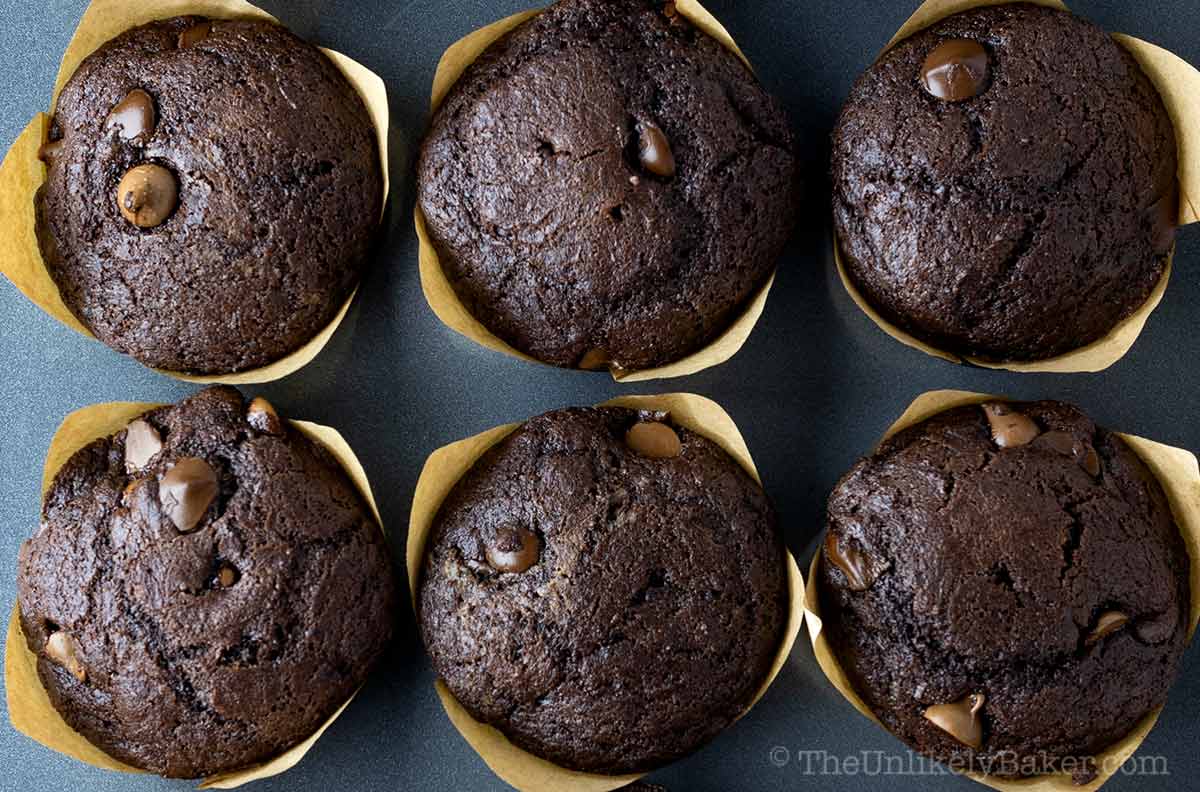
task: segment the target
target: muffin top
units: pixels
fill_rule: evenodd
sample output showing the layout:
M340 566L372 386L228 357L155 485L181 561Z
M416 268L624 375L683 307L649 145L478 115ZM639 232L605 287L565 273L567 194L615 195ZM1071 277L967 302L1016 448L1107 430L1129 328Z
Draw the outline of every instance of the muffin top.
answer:
M960 767L1004 776L1067 771L1083 782L1093 773L1089 758L1126 735L1148 713L1163 704L1178 669L1188 630L1190 560L1162 488L1143 462L1117 435L1096 427L1078 408L1057 401L960 407L946 411L887 440L841 480L828 501L828 529L819 576L823 618L836 653L864 701L889 729L919 752Z
M19 551L18 591L22 628L50 700L69 725L106 753L123 762L169 777L197 777L240 768L272 758L311 735L361 684L392 634L393 590L389 552L380 527L336 459L281 420L260 398L246 406L237 390L213 387L177 404L150 411L113 437L96 440L75 453L58 473L45 497L41 526Z
M296 350L331 322L357 283L381 212L382 177L376 131L360 95L325 55L283 28L267 22L180 17L133 28L103 45L80 64L60 95L42 156L48 165L47 180L37 199L39 236L44 259L68 309L103 342L151 367L201 374L231 373L268 364Z
M711 739L748 709L778 651L788 610L785 553L773 511L761 487L715 443L670 422L667 414L600 408L559 410L528 421L487 452L456 485L442 505L429 537L418 599L421 630L434 667L452 694L476 719L495 726L519 747L569 769L603 773L641 772L677 759Z
M843 266L857 289L886 319L938 349L1002 362L1055 357L1100 339L1144 303L1163 274L1173 242L1178 206L1176 144L1173 126L1159 95L1130 54L1096 26L1063 11L1025 3L976 8L947 18L897 44L878 59L854 85L834 133L832 161L835 222Z
M419 202L444 273L469 311L494 334L525 354L561 367L643 369L681 359L724 331L773 270L794 221L793 142L785 114L738 57L659 0L562 0L492 44L464 73L442 103L424 143L418 167Z

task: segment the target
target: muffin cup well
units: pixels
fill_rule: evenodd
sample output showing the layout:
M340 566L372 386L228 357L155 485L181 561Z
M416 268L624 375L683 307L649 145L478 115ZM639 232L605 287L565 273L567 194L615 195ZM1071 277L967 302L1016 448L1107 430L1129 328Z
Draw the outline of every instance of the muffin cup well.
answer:
M1158 283L1144 303L1133 313L1114 326L1105 336L1085 346L1055 357L1036 361L998 362L960 355L939 349L915 337L888 321L872 307L852 283L842 263L839 243L834 233L834 258L839 277L848 294L863 312L885 333L905 345L954 363L967 363L979 367L1020 372L1073 373L1102 371L1117 362L1129 351L1163 297L1171 274L1173 250ZM1200 71L1177 56L1157 46L1124 34L1114 33L1112 37L1132 54L1161 96L1174 125L1178 145L1179 227L1200 221ZM1066 5L1058 0L926 0L910 17L887 45L885 52L898 42L946 17L972 8L1018 2L1030 2L1067 11Z
M67 308L43 260L35 231L35 195L46 179L46 167L36 156L47 135L49 114L39 112L15 141L0 165L0 271L30 300L58 321L86 336L95 337ZM277 18L244 0L91 0L62 58L52 97L51 113L61 90L82 61L99 47L126 30L159 19L191 14L221 19L256 19L278 24ZM356 288L329 324L297 350L265 366L236 373L202 376L164 370L157 370L170 377L194 383L255 384L281 379L305 366L321 352L347 314L356 293ZM385 85L379 76L343 54L322 48L323 52L360 94L377 132L384 188L381 215L387 201L389 185L387 142L389 114Z
M458 703L440 679L435 685L440 701L455 728L499 778L522 792L606 792L625 786L645 774L618 776L586 773L565 769L517 747L495 728L477 721ZM415 610L427 541L440 506L458 481L488 449L503 439L522 424L512 422L434 450L425 463L414 494L406 552L409 583ZM685 393L653 396L633 396L617 398L596 406L612 406L638 410L666 410L674 421L716 443L761 485L749 450L731 417L717 403L700 396ZM762 697L789 657L801 625L803 610L804 582L793 556L787 551L785 562L790 602L784 636L769 673L747 711Z
M69 726L54 707L38 676L36 656L29 649L20 625L19 603L14 606L7 632L4 673L9 719L15 729L52 750L102 769L133 773L147 772L113 759ZM57 430L48 449L43 469L42 492L44 497L58 471L74 453L96 439L116 434L133 419L164 404L118 402L92 405L69 414ZM240 770L215 775L204 780L200 788L229 789L282 773L297 764L352 701L357 690L311 736L270 761ZM337 431L329 427L302 421L289 421L291 426L332 454L362 495L378 525L382 523L367 477L352 449Z
M440 264L438 255L430 240L425 218L418 202L414 210L414 222L419 241L419 266L422 288L428 304L440 320L453 330L483 346L527 361L547 365L513 347L496 336L472 315L454 291ZM662 366L642 370L610 369L611 376L618 382L636 382L690 375L725 362L738 352L747 340L763 311L775 277L773 271L764 284L751 296L739 315L722 333L704 347L681 359ZM436 69L431 92L431 112L436 112L446 95L465 70L490 45L506 33L541 12L537 9L519 13L472 32L449 47L442 56ZM753 67L724 27L696 0L675 0L676 10L696 27L737 55L749 68Z
M1190 561L1191 614L1188 641L1192 639L1200 618L1200 468L1193 453L1134 436L1118 433L1122 440L1141 458L1163 487L1187 548ZM1093 792L1107 782L1136 751L1153 727L1161 712L1161 708L1144 717L1127 736L1095 756L1098 775L1091 783L1082 786L1074 784L1069 775L1047 775L1015 780L992 777L972 772L962 774L979 783L1004 792ZM818 589L818 578L821 553L819 547L810 567L810 576L804 599L806 623L817 662L832 685L861 713L882 727L881 723L854 689L851 679L838 660L823 630ZM928 392L918 397L886 432L881 442L902 430L950 409L1003 398L962 391L945 390Z

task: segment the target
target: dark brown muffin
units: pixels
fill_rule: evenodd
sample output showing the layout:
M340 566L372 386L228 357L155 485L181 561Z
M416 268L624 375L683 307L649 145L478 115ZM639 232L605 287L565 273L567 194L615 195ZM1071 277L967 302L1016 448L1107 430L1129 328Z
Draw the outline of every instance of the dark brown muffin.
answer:
M1024 3L972 9L943 20L889 49L855 84L835 130L832 164L835 224L845 271L866 300L890 322L942 350L1001 362L1055 357L1100 339L1144 303L1164 272L1178 214L1175 132L1159 95L1130 54L1099 28L1066 12Z
M494 725L518 746L566 768L599 773L638 772L671 762L707 742L744 712L762 684L779 647L788 609L783 547L773 510L760 486L715 443L671 423L665 414L604 408L559 410L528 421L485 454L458 483L442 505L429 538L418 599L421 630L435 669L455 697L476 719Z
M562 0L494 43L465 72L441 105L422 148L418 170L419 202L445 274L468 310L496 336L535 358L561 367L642 369L671 362L699 349L728 326L770 275L794 221L792 137L784 113L735 55L659 0Z
M44 259L68 309L104 343L152 367L205 374L231 373L268 364L296 350L331 322L357 283L381 212L382 176L376 132L360 95L326 56L282 27L259 21L222 21L182 16L125 31L84 60L60 94L43 155L48 165L47 181L38 196L39 235Z
M1094 774L1091 757L1125 736L1146 715L1163 704L1177 672L1188 629L1190 560L1161 485L1140 459L1117 435L1096 427L1078 408L1055 401L1022 404L971 406L949 410L897 434L843 477L829 500L827 534L819 576L823 618L836 654L864 700L885 726L919 752L961 768L1008 776L1067 771L1083 782Z
M41 527L21 548L18 578L21 624L49 697L68 724L113 758L167 777L198 777L240 768L272 758L311 735L362 683L392 634L393 586L387 543L364 501L335 458L283 422L261 398L246 406L237 390L213 387L177 404L149 412L113 437L94 441L73 455L58 473L45 498Z

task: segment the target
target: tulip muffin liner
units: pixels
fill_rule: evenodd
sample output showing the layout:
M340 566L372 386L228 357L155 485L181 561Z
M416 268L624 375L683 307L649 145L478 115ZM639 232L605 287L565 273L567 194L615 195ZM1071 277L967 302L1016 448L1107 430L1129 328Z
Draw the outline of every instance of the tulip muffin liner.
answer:
M499 778L522 792L605 792L623 787L645 774L605 775L568 770L516 747L497 729L474 719L455 699L441 679L434 684L439 698L454 727ZM497 444L522 424L513 422L437 449L428 457L415 490L406 552L409 583L415 609L427 542L440 506L455 485L488 449ZM632 396L613 399L597 406L669 412L672 420L716 443L761 485L751 454L733 420L717 403L693 394L670 394L657 396ZM785 560L790 606L783 638L770 670L743 717L764 694L787 661L802 622L804 582L793 556L787 551Z
M15 729L54 751L102 769L141 774L147 772L113 759L69 726L54 707L38 676L37 658L29 649L20 625L19 603L14 606L7 632L4 671L9 718ZM42 495L48 491L57 473L73 454L94 440L116 434L135 418L164 404L116 402L93 405L69 414L55 433L47 452L42 479ZM296 765L353 700L355 692L311 736L267 762L239 770L222 773L205 779L199 788L230 789L282 773ZM301 421L288 421L292 427L331 453L357 488L369 507L371 515L382 528L382 523L366 474L351 448L337 430L317 424Z
M35 230L35 194L46 180L46 167L38 158L38 150L46 139L50 115L39 112L15 141L0 165L0 271L31 301L61 323L90 338L95 337L65 305L43 259ZM276 18L245 0L147 0L138 3L125 0L91 0L62 58L52 98L51 113L65 84L88 55L122 32L155 20L191 14L221 19L254 19L279 24ZM236 373L201 376L159 369L162 374L184 381L203 384L253 384L269 382L290 375L312 361L327 344L347 314L358 289L353 291L331 322L298 349L265 366ZM376 129L383 177L383 199L381 215L387 201L389 185L387 142L389 115L386 91L382 78L343 54L322 47L322 51L360 94Z
M1173 250L1159 281L1147 299L1136 311L1113 327L1105 336L1081 348L1045 360L1000 362L959 355L934 347L891 323L872 307L851 281L841 259L839 242L835 233L833 250L836 269L846 291L859 308L885 333L905 345L950 362L1018 372L1073 373L1103 371L1120 360L1131 348L1164 295L1171 274ZM1132 54L1159 93L1174 125L1178 144L1179 222L1180 227L1200 221L1200 71L1167 50L1125 34L1114 33L1113 38ZM977 7L1007 4L1011 2L1031 2L1051 8L1069 10L1061 0L926 0L912 15L887 45L885 52L898 42L948 16Z
M1190 560L1191 611L1188 637L1189 643L1200 620L1200 468L1193 453L1134 436L1118 433L1119 437L1138 455L1162 485L1185 543ZM998 778L972 772L961 773L974 781L1002 792L1093 792L1105 784L1136 751L1155 724L1161 712L1161 708L1145 716L1129 734L1094 757L1098 773L1093 781L1085 785L1075 785L1067 774L1045 775L1019 779ZM819 547L810 566L810 575L804 599L806 624L816 659L828 680L857 710L882 728L882 724L855 690L852 681L835 654L823 629L817 580L822 553ZM1000 397L962 391L943 390L928 392L918 397L884 435L885 440L898 432L952 408L1004 399Z
M453 330L487 348L542 365L547 365L516 349L496 336L472 315L456 294L440 264L438 254L430 239L425 217L418 203L414 210L414 222L419 241L419 267L422 287L427 303L442 322ZM657 367L641 370L609 369L614 380L627 383L686 376L723 363L735 355L745 343L762 314L775 277L774 270L761 287L752 295L731 324L704 347L679 360ZM472 32L447 49L438 63L431 92L431 112L435 112L464 71L495 41L511 30L540 13L539 9L516 14ZM676 11L704 33L721 43L752 69L750 63L724 27L696 0L675 0Z

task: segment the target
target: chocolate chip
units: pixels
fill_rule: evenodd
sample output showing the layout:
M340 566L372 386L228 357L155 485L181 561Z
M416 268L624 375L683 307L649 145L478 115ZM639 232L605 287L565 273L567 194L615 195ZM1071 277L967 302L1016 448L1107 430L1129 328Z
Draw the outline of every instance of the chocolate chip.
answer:
M643 421L632 426L626 433L625 440L627 446L639 455L654 459L666 459L680 456L682 449L681 442L677 433L665 423L648 421Z
M138 489L146 482L142 479L134 479L129 482L122 491L122 502L127 505L131 502Z
M1007 405L999 403L983 404L982 408L988 420L993 440L999 448L1010 448L1028 444L1036 438L1040 431L1034 421L1023 414L1012 411Z
M660 177L669 178L675 175L676 169L675 160L668 140L660 128L651 122L638 122L637 129L639 140L638 155L641 166L650 173Z
M961 743L976 750L981 749L983 730L981 711L986 700L982 693L971 694L956 702L931 706L924 711L923 716L940 729Z
M269 401L262 397L256 397L251 402L247 410L247 420L251 427L261 433L278 436L283 434L283 423Z
M144 469L153 457L160 452L163 446L160 434L153 426L143 419L136 419L127 426L125 441L125 468L128 473L135 473Z
M978 95L986 89L990 70L987 50L977 41L966 39L949 39L941 43L928 54L922 67L921 82L926 91L934 97L950 102L960 102Z
M215 471L203 459L188 457L180 460L162 477L159 489L159 498L163 510L179 531L186 533L195 529L215 498L218 490L218 481Z
M117 199L119 210L128 221L142 228L156 227L166 220L176 208L178 200L178 188L174 174L165 167L155 164L142 164L130 169L121 180L118 186Z
M141 89L134 89L112 109L105 122L105 128L109 130L117 129L122 140L144 142L153 134L157 121L154 101L148 93Z
M236 584L240 578L238 571L231 565L227 563L222 563L219 568L216 577L216 583L223 588L229 588Z
M45 653L48 658L68 671L80 682L86 681L86 671L79 658L80 648L76 639L65 631L56 631L49 636L45 645Z
M1177 611L1173 609L1160 614L1136 620L1134 627L1135 635L1142 641L1148 644L1161 644L1173 637L1177 629L1179 620Z
M829 530L824 543L824 553L827 560L835 565L846 577L848 587L853 591L867 591L878 577L867 557L856 548L848 543L842 543L837 535Z
M186 29L179 34L177 41L177 49L185 49L191 47L205 39L211 34L213 24L209 21L202 21Z
M540 553L540 543L536 534L522 527L506 526L497 530L494 542L487 546L485 553L489 565L499 573L522 573L537 563Z
M1090 646L1097 643L1107 636L1123 628L1130 620L1128 615L1119 611L1105 611L1099 616L1094 627L1085 639L1085 645Z
M1046 447L1056 452L1073 459L1090 475L1094 477L1100 474L1100 460L1093 447L1085 441L1079 439L1070 433L1061 431L1050 431L1041 435L1034 441L1036 445Z
M48 140L40 146L37 155L38 159L47 164L53 159L58 156L64 145L64 139Z

